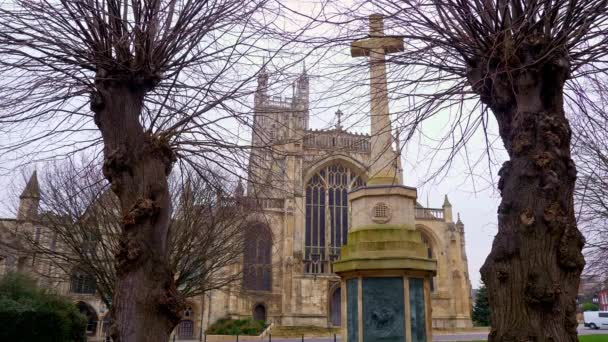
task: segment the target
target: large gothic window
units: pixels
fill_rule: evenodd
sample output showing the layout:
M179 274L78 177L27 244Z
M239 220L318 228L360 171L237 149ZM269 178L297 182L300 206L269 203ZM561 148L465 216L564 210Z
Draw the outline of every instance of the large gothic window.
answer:
M359 175L351 169L339 164L334 164L319 170L308 182L306 187L305 244L305 273L331 273L331 262L336 260L339 256L339 248L346 243L348 228L348 192L365 184Z
M259 291L271 291L271 259L272 237L270 231L266 225L257 223L246 232L245 241L243 281L243 286L245 289Z

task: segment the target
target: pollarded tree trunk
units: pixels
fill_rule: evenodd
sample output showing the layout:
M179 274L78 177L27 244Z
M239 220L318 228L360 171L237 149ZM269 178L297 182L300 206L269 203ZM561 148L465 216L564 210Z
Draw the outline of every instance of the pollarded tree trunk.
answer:
M510 158L499 171L502 201L498 210L498 232L495 237L491 252L481 270L483 280L488 288L492 327L489 340L493 342L532 341L577 342L576 299L580 274L585 264L581 251L584 240L576 225L573 206L573 194L576 172L570 153L571 132L563 109L563 87L569 71L567 54L554 53L540 62L542 47L533 42L520 49L516 56L501 64L501 52L496 52L497 60L481 61L470 69L469 79L484 103L492 109L498 122L501 136Z
M167 142L145 132L139 121L141 115L146 85L142 83L137 84L128 77L107 80L111 75L102 81L99 76L96 82L97 92L92 95L91 107L95 114L95 122L101 131L104 143L104 174L111 183L112 190L119 198L123 215L122 232L119 251L116 256L117 278L112 308L113 325L112 334L114 341L129 342L167 341L172 330L180 320L181 301L176 290L173 275L168 265L167 239L171 207L167 178L175 158Z

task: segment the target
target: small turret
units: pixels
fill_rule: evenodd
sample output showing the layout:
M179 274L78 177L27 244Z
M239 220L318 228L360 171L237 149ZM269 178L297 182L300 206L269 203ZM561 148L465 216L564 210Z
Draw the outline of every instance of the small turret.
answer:
M297 104L301 106L305 109L308 109L309 103L309 77L307 73L306 67L304 63L302 74L298 78L296 82L296 93L294 94L296 98Z
M255 96L255 103L256 105L260 105L265 102L267 98L267 94L268 84L269 77L267 71L266 72L265 61L264 64L258 75L258 82L256 91Z
M36 171L34 171L31 176L26 185L20 197L20 201L18 210L17 219L21 221L32 220L37 219L38 215L38 210L40 199L40 190Z
M453 222L453 218L452 207L451 203L450 203L447 195L446 193L444 200L443 206L442 206L444 213L444 218L446 222Z
M463 221L462 223L460 216L460 213L458 213L457 216L457 220L456 225L459 226L464 227Z
M464 229L464 225L460 217L460 213L457 214L457 219L456 226L457 230L460 235L462 258L465 262L467 261L466 250L465 252L466 241Z

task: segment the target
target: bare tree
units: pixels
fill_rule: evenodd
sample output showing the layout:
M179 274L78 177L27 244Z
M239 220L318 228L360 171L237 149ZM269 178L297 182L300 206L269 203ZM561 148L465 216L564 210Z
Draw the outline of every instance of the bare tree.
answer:
M608 268L608 124L608 113L605 108L608 101L607 84L596 79L587 82L587 90L593 94L594 101L577 101L576 111L579 115L571 121L575 135L572 146L574 158L577 164L578 175L575 191L575 206L579 226L587 238L585 247L586 267L585 273L599 276L603 278Z
M28 231L19 232L18 238L23 242L23 253L31 256L38 263L34 269L40 276L49 278L53 281L68 282L75 270L95 279L97 292L106 305L111 308L115 281L117 276L116 269L121 266L114 264L114 254L120 250L120 236L122 219L119 200L110 190L107 182L95 164L83 166L72 163L63 163L53 168L45 174L42 183L40 234L33 234ZM189 173L183 177L171 176L169 187L175 209L170 221L169 250L169 265L175 276L176 288L182 298L190 298L223 287L241 279L240 267L233 267L239 263L246 244L245 237L249 227L248 219L255 211L253 205L239 194L240 187L234 188L225 183L222 188L209 182L213 175L204 180Z
M387 26L386 34L406 38L405 51L390 56L392 78L389 84L394 99L408 104L399 108L397 122L404 141L411 138L425 120L434 116L450 116L448 135L432 137L442 151L450 149L444 166L450 166L452 159L466 144L476 129L488 134L494 120L509 158L502 166L498 186L503 199L498 209L498 230L490 254L481 270L492 310L492 326L490 341L548 340L557 341L577 341L576 296L581 272L585 264L581 250L585 241L577 227L573 203L576 169L570 153L571 130L565 109L575 107L582 99L592 103L595 95L585 91L587 78L605 79L608 36L608 1L602 0L402 0L377 0L370 2L356 1L326 20L337 25L360 21L359 27L368 24L360 20L363 15L375 12L384 14ZM358 28L347 32L354 39L368 30ZM492 138L486 135L489 155Z
M288 32L280 28L281 6L268 0L224 0L202 1L180 0L91 0L75 1L13 0L0 5L0 130L11 142L1 148L4 157L14 157L16 153L31 153L34 160L103 145L103 172L119 202L122 220L118 245L116 277L112 309L115 323L112 335L116 341L165 341L180 317L182 301L178 295L170 258L171 195L168 177L176 160L198 170L199 176L212 165L230 172L244 163L242 137L237 133L249 124L246 106L239 100L252 92L247 86L255 75L246 71L263 56L275 56L287 43L266 44L264 40L280 32L290 41Z

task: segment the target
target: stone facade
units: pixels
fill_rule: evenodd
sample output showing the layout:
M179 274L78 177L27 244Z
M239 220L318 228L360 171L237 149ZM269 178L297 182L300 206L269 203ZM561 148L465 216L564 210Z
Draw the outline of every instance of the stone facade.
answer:
M346 242L345 231L354 215L363 215L351 211L343 194L365 183L368 178L372 142L369 135L346 132L339 121L335 128L326 130L309 130L308 77L305 70L294 83L293 98L270 97L267 93L269 78L265 72L260 73L255 100L254 124L247 196L260 201L265 213L251 220L268 226L272 237L272 266L270 291L250 290L245 282L208 294L204 302L203 326L223 317L248 317L263 314L269 322L286 326L334 326L340 323L340 278L332 272L332 261L339 259L339 247ZM416 225L428 247L428 253L437 260L437 275L432 282L432 312L434 328L471 327L471 292L465 248L464 224L459 220L453 221L452 207L446 196L442 209L425 208L418 204L414 213ZM395 151L394 166L398 178L402 173L399 155ZM398 216L406 213L391 213Z

